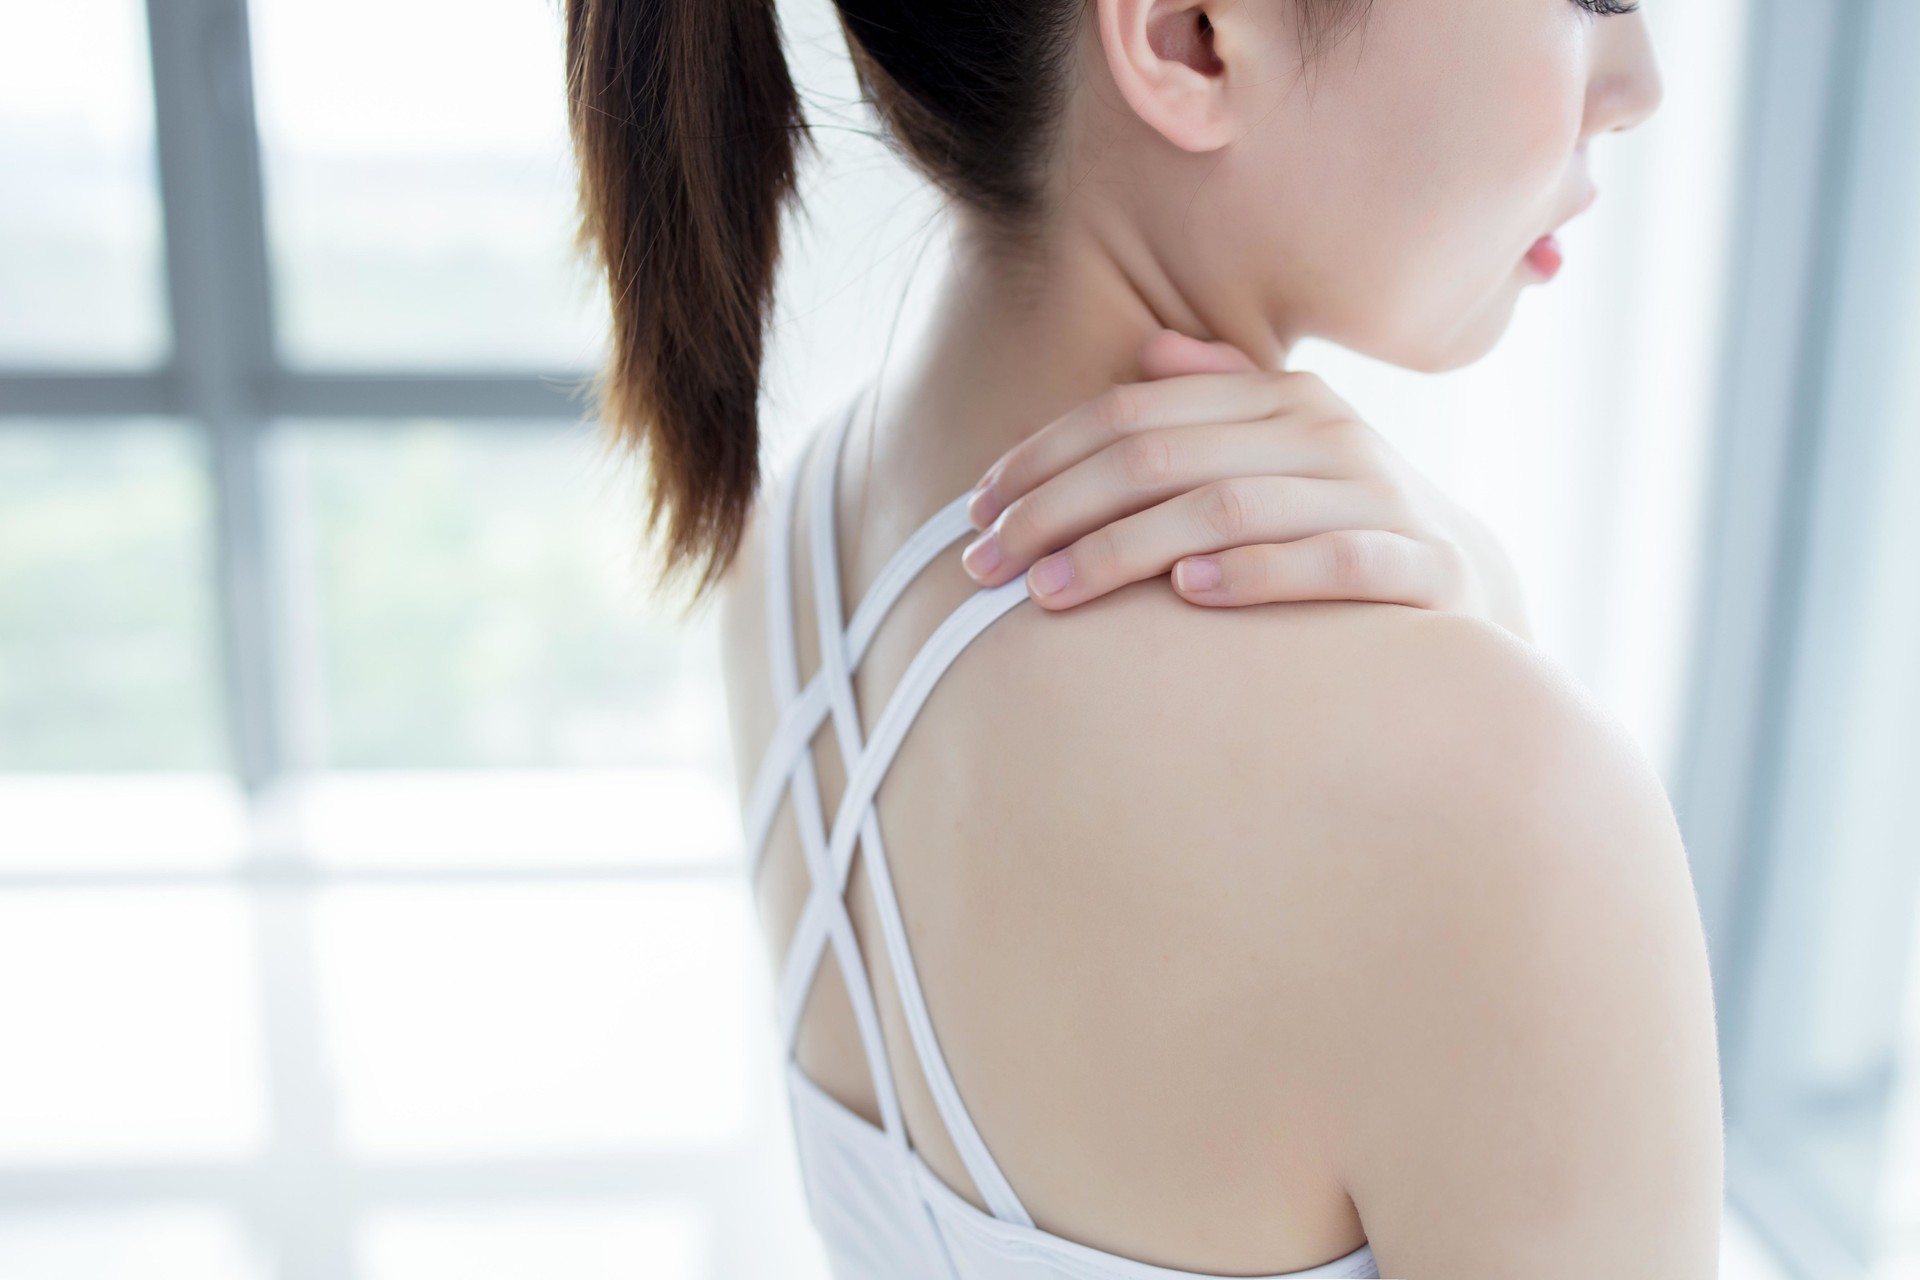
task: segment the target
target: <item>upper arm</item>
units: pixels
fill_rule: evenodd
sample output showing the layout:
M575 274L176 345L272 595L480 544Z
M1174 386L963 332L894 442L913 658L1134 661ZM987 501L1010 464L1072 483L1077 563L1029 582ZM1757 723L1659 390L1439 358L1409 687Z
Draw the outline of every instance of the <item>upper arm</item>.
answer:
M1351 973L1352 1024L1339 1038L1329 1128L1343 1178L1385 1274L1433 1280L1504 1277L1707 1277L1716 1273L1722 1189L1722 1124L1713 1007L1705 944L1683 848L1658 777L1622 731L1534 655L1480 623L1430 623L1373 695L1399 715L1364 810L1343 806L1357 866L1371 869L1367 951Z

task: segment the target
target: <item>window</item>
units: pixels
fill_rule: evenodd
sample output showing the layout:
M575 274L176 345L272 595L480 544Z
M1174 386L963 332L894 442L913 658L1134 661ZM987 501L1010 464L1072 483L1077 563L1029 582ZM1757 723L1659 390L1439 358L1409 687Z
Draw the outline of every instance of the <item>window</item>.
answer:
M569 252L573 201L555 5L521 0L256 0L252 7L254 55L277 326L286 360L301 367L585 369L597 362L606 326L590 278Z
M688 625L645 595L636 474L602 451L578 393L604 342L605 315L573 250L556 6L538 3L85 0L0 8L0 373L0 1187L0 1275L96 1279L627 1277L807 1276L801 1192L788 1153L760 948L739 874L739 828L711 613Z
M11 0L0 8L0 162L10 197L0 203L0 341L0 361L11 366L148 366L163 358L168 342L163 295L160 214L154 162L154 126L143 7L135 0L79 0L53 5Z
M265 442L275 508L283 513L290 594L309 603L299 646L314 662L298 683L316 694L314 759L329 768L672 767L729 770L725 722L710 713L722 698L712 615L683 630L664 610L642 607L636 564L637 503L620 502L627 476L602 464L585 423L362 419L279 423Z
M212 509L202 440L184 424L160 419L96 420L9 421L0 437L0 591L0 769L212 769L224 764L226 747L217 707Z

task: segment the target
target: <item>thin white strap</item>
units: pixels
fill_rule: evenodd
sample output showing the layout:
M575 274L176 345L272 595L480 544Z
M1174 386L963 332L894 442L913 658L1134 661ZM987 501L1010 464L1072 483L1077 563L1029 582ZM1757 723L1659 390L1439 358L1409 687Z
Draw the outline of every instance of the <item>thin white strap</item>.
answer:
M828 687L822 671L815 672L798 698L787 702L759 765L745 804L745 843L753 874L764 856L770 830L789 780L795 742L810 741L828 715ZM846 633L847 665L857 670L880 625L905 589L932 560L962 535L975 533L965 511L971 494L962 494L928 520L893 554L861 602ZM793 638L787 633L780 638L791 649Z
M884 938L912 1040L938 1111L972 1180L996 1218L1031 1226L1031 1219L991 1155L961 1099L935 1035L911 954L870 794L856 816L844 802L836 819L834 837L856 830L867 861ZM865 767L876 783L904 734L896 734L884 757L862 751L861 732L842 629L834 505L838 462L848 425L842 421L827 439L814 463L811 514L815 598L824 676L837 737L852 780L854 761ZM943 641L949 647L937 669L916 661L908 670L920 689L914 711L975 630L953 645L957 633L942 626L927 647ZM835 906L842 911L846 867L836 860L830 880L817 881L800 929L822 911L831 922ZM803 975L782 989L787 1000L806 989L818 949L809 936L808 950L790 955L788 976ZM978 630L1025 597L1024 580L1018 579L998 591L1005 607L986 615ZM899 705L898 693L888 701L888 712ZM850 865L852 842L848 840L846 863Z
M1023 577L993 588L983 588L953 612L919 652L876 722L874 735L850 770L847 789L836 812L829 849L831 884L844 888L861 814L871 803L883 775L913 719L942 674L968 643L1001 615L1028 598ZM906 993L920 994L917 971L898 925L898 909L883 857L869 857L869 874L884 924L891 915L895 925L882 928L911 1034L929 1085L943 1116L965 1113L936 1041L922 998L908 999ZM948 1128L984 1199L997 1217L1024 1225L1033 1225L969 1120L963 1127L948 1119ZM797 927L786 960L782 998L789 1001L802 966L799 957L816 955L832 914L819 896L810 899Z
M826 918L823 944L811 944L808 982L789 1011L783 998L779 1011L783 1051L791 1057L800 1014L824 945L830 944L847 989L870 1072L884 1130L905 1168L908 1143L872 993L844 901L837 898ZM767 606L773 642L770 648L773 686L777 703L787 706L794 699L798 682L792 604L790 530L804 466L799 466L781 495L767 539ZM790 780L805 867L815 887L833 875L826 856L822 809L809 736L796 741L776 741L771 750L783 753L782 777Z
M1023 576L996 587L980 589L946 617L910 663L875 724L874 734L849 772L848 784L835 815L829 849L832 876L843 893L854 842L859 833L857 810L872 799L884 773L914 717L949 664L968 643L996 619L1027 598ZM810 901L804 910L789 950L789 960L817 946L827 927L828 908L820 901ZM799 981L790 968L783 975L783 983Z

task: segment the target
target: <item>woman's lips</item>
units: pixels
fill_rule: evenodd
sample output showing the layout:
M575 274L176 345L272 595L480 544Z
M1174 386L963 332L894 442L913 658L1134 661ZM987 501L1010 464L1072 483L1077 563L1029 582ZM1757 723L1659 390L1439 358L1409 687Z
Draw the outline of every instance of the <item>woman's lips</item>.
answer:
M1535 242L1526 253L1525 260L1543 279L1551 279L1563 263L1563 253L1559 243L1550 232ZM1582 213L1597 200L1597 188L1589 186L1579 203L1567 217L1567 222Z
M1560 268L1563 258L1560 245L1550 233L1540 238L1530 248L1525 256L1525 261L1544 279L1551 279Z

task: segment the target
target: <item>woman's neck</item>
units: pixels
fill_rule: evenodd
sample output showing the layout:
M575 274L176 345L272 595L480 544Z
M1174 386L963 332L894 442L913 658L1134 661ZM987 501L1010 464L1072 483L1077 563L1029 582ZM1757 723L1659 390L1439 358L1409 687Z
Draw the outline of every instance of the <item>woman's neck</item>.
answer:
M872 455L872 477L927 501L944 501L969 487L1004 451L1114 383L1140 380L1139 349L1148 336L1166 326L1198 338L1231 340L1263 367L1281 368L1288 347L1245 300L1200 299L1179 288L1134 234L1082 220L1047 239L1039 266L1024 271L985 249L963 228L957 233L953 262L913 365L883 378L872 440L864 420L849 441L849 456Z

